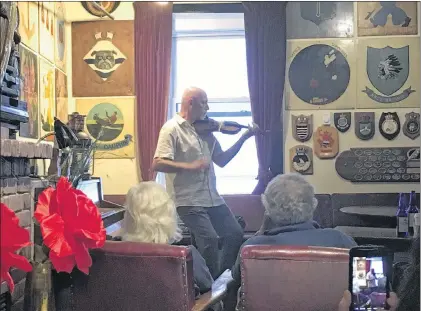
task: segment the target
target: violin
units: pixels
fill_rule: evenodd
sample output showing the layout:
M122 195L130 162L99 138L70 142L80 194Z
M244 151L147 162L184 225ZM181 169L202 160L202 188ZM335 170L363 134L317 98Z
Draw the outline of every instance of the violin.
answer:
M243 129L250 129L250 130L254 129L259 128L257 124L254 124L251 126L242 125L234 121L218 121L210 118L206 116L204 119L195 121L193 125L198 135L205 135L214 132L220 132L224 134L233 135L237 134Z

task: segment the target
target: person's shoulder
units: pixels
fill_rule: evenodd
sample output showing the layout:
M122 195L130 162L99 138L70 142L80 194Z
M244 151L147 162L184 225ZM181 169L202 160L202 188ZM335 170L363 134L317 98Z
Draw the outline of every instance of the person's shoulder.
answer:
M322 230L330 236L334 237L340 242L343 247L347 247L350 248L356 246L357 244L354 240L353 238L338 230L333 228L327 228L323 229L319 229Z
M258 235L250 238L246 241L243 243L242 247L250 245L271 245L276 244L276 242L273 237L273 236L262 235Z
M162 127L162 129L174 129L178 124L178 122L174 119L176 118L172 118L168 120L167 120Z
M166 121L162 127L161 128L161 133L172 134L176 134L177 130L177 129L179 126L178 122L173 118L171 119Z

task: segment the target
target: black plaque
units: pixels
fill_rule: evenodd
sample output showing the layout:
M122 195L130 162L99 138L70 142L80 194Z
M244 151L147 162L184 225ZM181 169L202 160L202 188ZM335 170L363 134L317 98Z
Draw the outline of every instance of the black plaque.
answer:
M396 136L397 137L400 132L400 128L401 128L399 117L397 113L395 112L383 112L381 115L379 122L379 131L383 137L384 137L389 140L393 140Z
M395 147L391 148L352 148L341 153L337 158L335 164L335 168L338 174L343 178L352 182L375 182L380 183L387 182L391 183L414 182L420 182L420 147Z
M334 122L335 126L338 130L339 131L343 133L347 132L350 127L351 123L351 112L341 112L339 113L334 113Z
M405 115L405 122L403 126L403 131L404 135L412 139L416 139L420 134L420 114L415 112L411 112L406 114Z

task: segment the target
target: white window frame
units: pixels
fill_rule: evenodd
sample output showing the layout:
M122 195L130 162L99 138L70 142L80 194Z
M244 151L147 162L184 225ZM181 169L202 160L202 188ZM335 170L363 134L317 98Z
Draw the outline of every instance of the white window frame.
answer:
M201 30L183 31L177 32L173 31L172 42L171 71L170 94L170 100L168 112L168 119L172 118L178 111L178 107L180 99L175 97L177 86L176 76L177 68L176 64L177 50L177 39L182 38L189 38L193 39L198 38L230 38L234 39L238 38L245 39L245 33L244 29L231 29L229 30L215 30L211 31L207 30ZM215 98L210 97L207 104L211 105L215 103L250 103L250 98L248 97ZM229 121L229 117L242 116L251 116L251 106L249 111L244 111L244 110L232 113L223 111L219 112L209 112L208 117L226 116ZM175 29L175 19L173 14L173 29ZM243 178L246 176L238 176L238 178ZM228 17L227 13L221 13ZM255 175L249 177L255 179ZM258 167L256 167L256 175L257 173ZM204 13L196 13L200 15ZM229 193L221 193L225 195ZM233 192L228 194L234 194Z

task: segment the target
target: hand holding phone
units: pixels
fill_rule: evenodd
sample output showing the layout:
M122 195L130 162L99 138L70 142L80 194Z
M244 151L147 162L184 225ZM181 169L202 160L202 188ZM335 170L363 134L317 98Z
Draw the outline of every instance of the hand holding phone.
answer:
M351 303L352 297L351 293L347 290L346 290L339 304L338 311L349 311ZM398 303L399 301L396 294L394 292L390 292L390 296L387 300L387 303L390 307L389 311L396 311L397 309ZM384 310L386 309L382 309L380 310Z
M368 310L377 310L390 309L388 302L390 287L390 283L392 270L393 254L387 248L379 246L372 246L368 245L355 247L350 250L349 273L349 291L351 294L351 303L348 310L353 311Z

